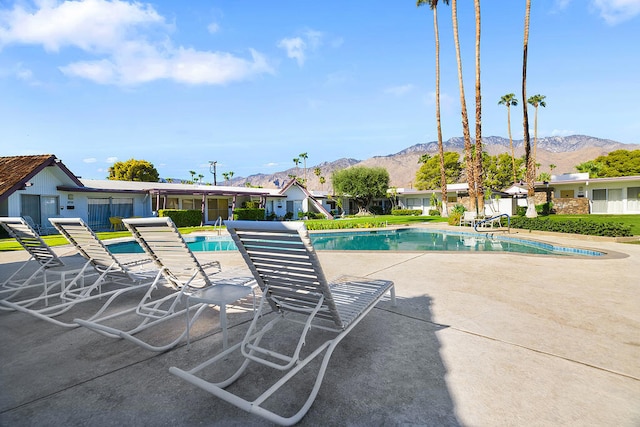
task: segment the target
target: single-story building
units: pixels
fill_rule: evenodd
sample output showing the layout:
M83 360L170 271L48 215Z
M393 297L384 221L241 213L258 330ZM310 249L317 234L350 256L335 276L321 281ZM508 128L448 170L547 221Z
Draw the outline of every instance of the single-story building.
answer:
M640 214L640 176L630 176L610 178L589 178L589 173L577 173L552 176L550 182L535 182L536 204L551 202L556 213L561 214ZM517 206L526 206L527 189L525 184L518 183L500 192L493 192L491 197L485 201L485 214L490 215L496 213L514 214ZM420 209L425 216L430 209L436 209L433 204L434 198L439 203L442 199L440 189L421 190L398 188L395 191L399 206L409 209ZM448 208L460 203L469 208L468 186L465 182L447 185Z
M202 210L204 223L212 224L220 219L225 220L231 218L233 210L252 200L267 210L267 215L272 213L281 219L290 211L297 220L299 212L318 212L330 218L332 205L329 200L317 198L294 179L280 189L275 189L152 182L142 182L82 179L76 176L54 155L41 155L0 157L0 216L30 216L37 227L45 231L53 229L47 218L56 217L81 217L93 230L110 229L109 217L145 217L155 215L159 209L191 209Z

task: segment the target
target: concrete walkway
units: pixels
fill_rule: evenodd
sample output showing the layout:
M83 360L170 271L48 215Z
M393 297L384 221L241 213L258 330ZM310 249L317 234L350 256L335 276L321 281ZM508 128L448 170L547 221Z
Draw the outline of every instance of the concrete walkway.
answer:
M537 239L615 253L603 258L539 256L493 253L319 252L328 277L346 273L395 280L398 297L397 308L383 300L337 347L317 399L300 425L552 426L640 426L640 245L545 235ZM190 350L184 345L159 355L124 341L108 339L83 328L64 329L20 313L0 311L0 426L87 426L268 425L267 421L234 408L168 373L170 365L188 369L221 349L217 311L212 309L199 321ZM292 390L272 405L278 408L293 408L303 400L311 375L305 372ZM229 314L231 343L241 340L251 313L238 310ZM8 276L25 257L24 252L1 252L0 281ZM218 259L225 270L244 266L238 252L197 255L203 259ZM251 394L259 381L248 380L237 385ZM256 369L261 380L265 369Z

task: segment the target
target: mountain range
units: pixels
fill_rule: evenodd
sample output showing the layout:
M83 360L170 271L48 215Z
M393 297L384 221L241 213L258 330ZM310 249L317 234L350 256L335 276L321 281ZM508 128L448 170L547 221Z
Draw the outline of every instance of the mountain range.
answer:
M307 186L310 190L331 190L331 175L334 171L357 165L371 167L384 167L389 173L391 186L403 188L412 188L416 174L420 166L419 160L423 154L437 155L438 149L437 141L416 144L396 153L383 156L377 156L364 160L345 158L313 165L307 164L306 172ZM537 163L541 164L539 171L550 172L549 164L557 165L551 173L555 175L576 172L575 166L586 161L619 149L632 150L640 149L640 144L626 144L607 139L581 135L574 135L563 137L553 137L537 138ZM291 179L290 174L305 178L304 168L300 165L289 169L271 174L257 174L246 177L237 177L224 184L235 186L243 186L248 183L252 186L271 188L281 186ZM483 137L483 150L492 155L510 151L509 139L495 136ZM464 138L455 137L443 142L444 151L454 151L464 155ZM515 154L518 158L524 155L523 140L513 140ZM321 176L325 177L326 182L321 185L319 177L313 173L316 168L320 168ZM532 147L534 142L532 137Z

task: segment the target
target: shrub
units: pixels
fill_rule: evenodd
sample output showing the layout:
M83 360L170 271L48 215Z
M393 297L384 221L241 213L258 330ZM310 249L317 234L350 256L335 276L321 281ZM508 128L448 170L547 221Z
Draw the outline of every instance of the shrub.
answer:
M440 216L441 214L439 210L437 209L430 209L429 211L429 215L432 216Z
M456 204L452 210L451 212L460 214L461 217L466 210L466 208L461 204Z
M285 220L291 220L293 217L293 212L288 212L290 211L286 212L285 216L284 217Z
M523 217L526 215L527 207L519 206L516 209L516 216Z
M552 207L552 203L550 202L545 202L547 203L536 205L535 207L537 214L546 216L550 214L551 212Z
M233 213L233 218L236 220L265 220L265 208L236 208Z
M423 213L422 212L421 210L411 209L392 209L391 213L392 215L401 216L419 216Z
M447 221L449 225L459 225L462 215L461 213L454 210L449 214L448 219Z
M555 220L553 221L548 218L539 218L511 217L511 227L514 228L544 231L560 232L567 233L589 235L615 237L624 237L631 236L631 226L622 224L610 222L600 223L581 219L575 220Z
M174 223L177 227L185 227L200 226L202 219L202 212L199 210L173 210L168 209L164 210L158 210L158 217L169 217Z

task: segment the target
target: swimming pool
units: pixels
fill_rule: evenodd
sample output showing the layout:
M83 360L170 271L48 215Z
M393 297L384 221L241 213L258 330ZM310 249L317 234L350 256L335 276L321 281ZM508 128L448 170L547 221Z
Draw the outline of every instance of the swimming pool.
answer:
M397 229L311 233L311 237L314 247L318 250L393 251L442 251L465 252L510 252L530 254L565 255L602 256L601 252L583 249L557 246L547 243L539 242L507 236L453 231L436 230L421 228L403 228ZM195 237L185 236L188 245L193 252L210 251L230 251L238 250L229 236L199 236ZM109 249L114 253L143 253L142 248L135 242L122 242L109 245Z

